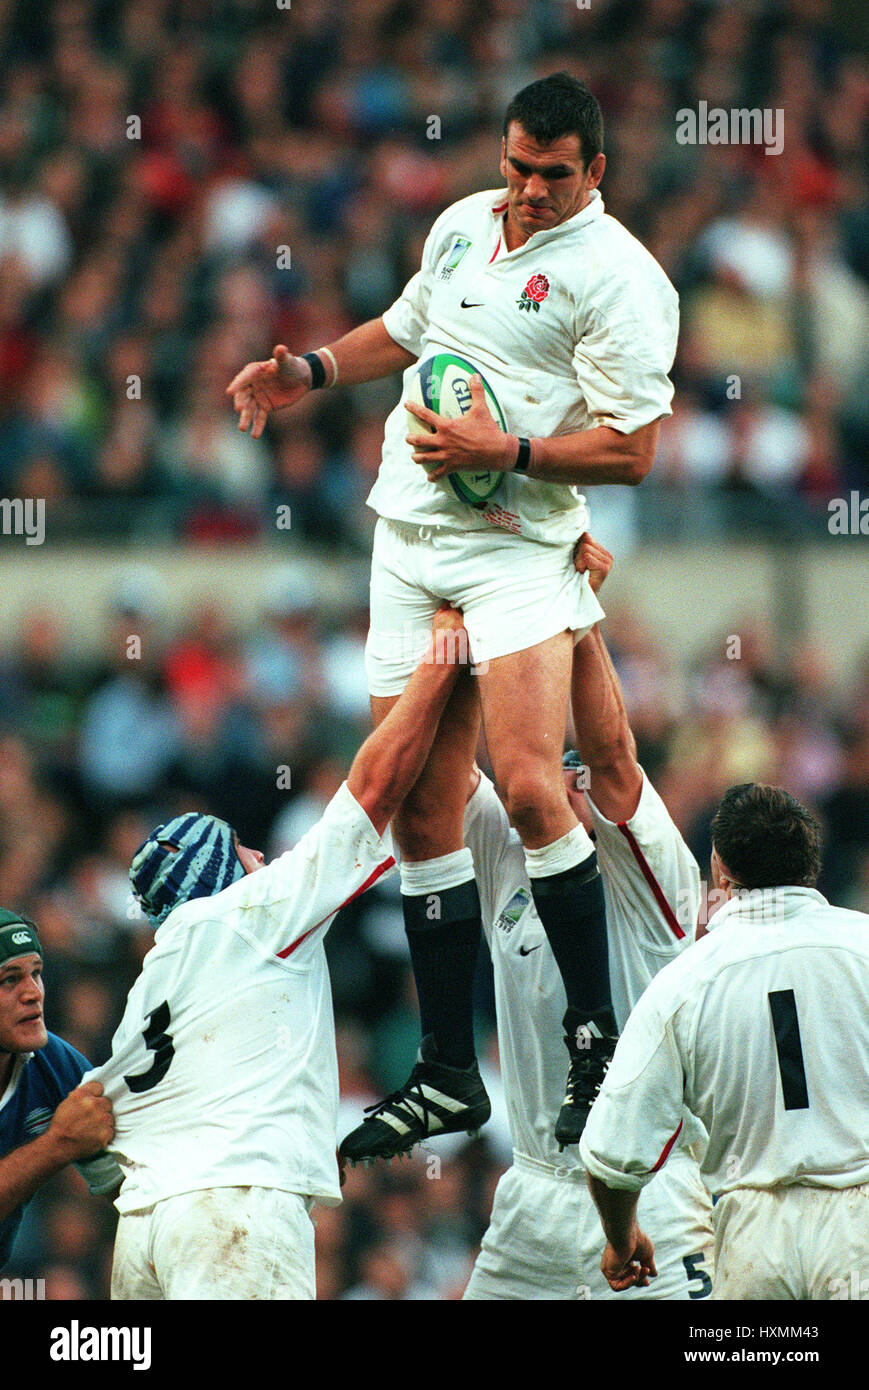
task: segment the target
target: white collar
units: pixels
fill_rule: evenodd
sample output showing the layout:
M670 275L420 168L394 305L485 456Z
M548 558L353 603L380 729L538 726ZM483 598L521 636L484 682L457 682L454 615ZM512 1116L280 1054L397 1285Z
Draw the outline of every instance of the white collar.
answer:
M18 1082L25 1066L35 1055L34 1051L17 1055L13 1064L8 1083L4 1091L0 1096L0 1110L4 1107L12 1097L17 1087Z
M605 206L601 195L598 189L593 189L590 194L588 203L577 214L556 226L533 233L521 247L514 248L518 251L525 249L533 241L536 245L559 234L563 234L566 229L577 230L598 219L604 214ZM502 218L508 207L507 190L500 190L494 195L495 201L491 209L492 215Z
M797 914L810 902L826 907L830 904L817 889L794 885L784 885L773 888L755 889L741 889L709 918L708 931L716 930L732 918L760 923L778 923Z

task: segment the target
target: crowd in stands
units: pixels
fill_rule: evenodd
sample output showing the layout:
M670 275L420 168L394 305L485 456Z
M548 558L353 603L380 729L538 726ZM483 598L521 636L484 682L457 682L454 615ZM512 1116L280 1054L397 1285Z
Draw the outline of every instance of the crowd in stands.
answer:
M382 419L398 397L395 381L316 398L255 441L239 435L223 389L240 366L280 342L308 351L386 309L417 267L424 238L436 214L453 199L497 185L501 115L509 97L529 80L562 67L588 81L604 107L608 164L602 188L606 206L651 248L681 293L683 327L676 369L678 412L665 424L657 469L636 504L679 515L685 495L744 498L759 527L775 527L783 499L823 528L826 500L866 484L869 453L869 78L860 7L820 0L593 0L309 0L293 6L246 0L45 0L4 0L0 9L0 492L47 499L54 535L97 518L103 535L129 535L158 500L163 522L190 540L273 535L276 507L291 505L295 532L327 546L367 545L371 522L363 503L379 461ZM781 138L775 147L678 143L679 111L708 108L769 110Z

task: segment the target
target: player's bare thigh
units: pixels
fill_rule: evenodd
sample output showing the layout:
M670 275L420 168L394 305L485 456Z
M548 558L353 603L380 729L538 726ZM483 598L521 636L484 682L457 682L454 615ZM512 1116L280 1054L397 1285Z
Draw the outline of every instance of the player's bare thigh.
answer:
M536 849L564 836L577 824L566 797L561 770L567 715L574 636L567 630L537 645L493 660L477 676L487 745L498 788L511 819L527 847Z
M442 856L462 848L464 812L470 775L479 736L481 715L478 694L478 678L467 673L458 681L440 721L439 729L423 772L392 823L393 833L403 856L410 861L421 861ZM371 697L372 717L376 728L386 717L399 697Z

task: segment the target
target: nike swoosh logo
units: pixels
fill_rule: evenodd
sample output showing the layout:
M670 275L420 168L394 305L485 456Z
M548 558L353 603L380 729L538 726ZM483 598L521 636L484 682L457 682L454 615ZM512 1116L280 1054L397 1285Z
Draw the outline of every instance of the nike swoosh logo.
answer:
M540 949L543 943L539 943L537 946L529 948L520 946L519 951L520 956L526 956L532 952Z
M464 308L479 307L483 307L483 303L468 303L463 299L461 302L461 307Z

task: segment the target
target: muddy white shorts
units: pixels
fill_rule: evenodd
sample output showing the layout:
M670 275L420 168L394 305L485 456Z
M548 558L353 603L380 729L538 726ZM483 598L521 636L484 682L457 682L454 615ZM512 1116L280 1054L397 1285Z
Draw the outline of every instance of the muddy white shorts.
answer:
M794 1184L768 1189L738 1188L722 1196L715 1206L716 1271L713 1298L717 1300L782 1300L813 1301L837 1299L869 1298L869 1184L839 1189Z
M478 669L496 658L537 645L564 630L572 630L578 642L604 615L586 575L578 575L573 566L573 545L548 545L504 532L470 532L414 525L381 518L376 525L371 570L370 630L365 654L370 692L380 697L400 694L429 645L433 615L445 600L461 608L470 641L470 654Z
M666 1167L640 1194L638 1222L654 1244L657 1275L648 1286L614 1293L600 1272L600 1263L606 1240L582 1169L554 1169L517 1154L513 1165L501 1179L496 1190L491 1220L463 1298L470 1300L694 1300L708 1297L712 1289L713 1257L712 1205L695 1163L686 1155L673 1155Z
M111 1286L112 1300L314 1300L315 1294L314 1227L309 1215L310 1199L279 1189L255 1187L228 1187L196 1191L167 1198L146 1209L120 1214L116 1235Z

